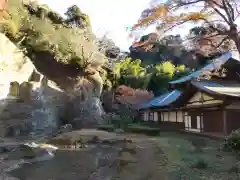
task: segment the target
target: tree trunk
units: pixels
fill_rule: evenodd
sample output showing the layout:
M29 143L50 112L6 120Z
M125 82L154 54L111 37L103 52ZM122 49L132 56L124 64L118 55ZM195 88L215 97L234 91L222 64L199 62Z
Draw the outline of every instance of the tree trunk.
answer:
M234 41L236 45L236 47L238 51L239 55L240 53L240 37L238 37L236 41Z
M239 55L240 55L240 35L239 34L236 26L235 26L231 28L229 32L229 36L231 40L232 39L233 40L235 44Z

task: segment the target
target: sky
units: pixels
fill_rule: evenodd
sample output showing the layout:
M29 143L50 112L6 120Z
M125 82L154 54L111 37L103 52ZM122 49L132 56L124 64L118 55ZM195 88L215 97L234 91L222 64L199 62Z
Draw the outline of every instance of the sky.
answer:
M55 1L43 0L39 0L39 3L43 4L47 4L50 8L56 11L61 14L65 14L64 13L69 6L76 4L82 11L90 16L91 24L94 32L98 37L102 37L103 35L107 33L108 37L112 39L118 47L119 47L123 50L127 51L130 46L133 40L129 38L127 29L125 28L131 26L136 23L141 13L149 4L150 0L79 0L81 1L73 0L69 0L65 1L61 0ZM149 33L154 31L155 27L149 27L144 33ZM179 29L175 31L179 33ZM184 30L181 32L189 32Z

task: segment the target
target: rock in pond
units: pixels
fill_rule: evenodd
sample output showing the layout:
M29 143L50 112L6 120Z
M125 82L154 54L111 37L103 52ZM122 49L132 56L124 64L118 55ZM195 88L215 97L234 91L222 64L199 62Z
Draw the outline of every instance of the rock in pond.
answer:
M49 144L37 144L33 142L31 143L29 143L21 144L14 149L9 155L9 159L25 159L32 162L33 161L39 161L51 159L54 155L53 152L57 150L58 148Z

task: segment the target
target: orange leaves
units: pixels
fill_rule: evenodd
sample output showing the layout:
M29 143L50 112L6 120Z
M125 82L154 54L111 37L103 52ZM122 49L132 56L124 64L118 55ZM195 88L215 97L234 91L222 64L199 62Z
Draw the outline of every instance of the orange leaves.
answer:
M151 16L147 17L143 19L138 21L138 23L133 26L132 30L136 30L138 27L142 27L150 25L150 22L151 24L154 20L155 19Z
M6 5L8 1L9 0L0 0L0 11L2 11L6 9Z
M7 15L8 16L6 12L6 7L8 0L0 0L0 20L2 20L6 19Z
M167 15L169 12L169 10L167 6L166 5L162 5L157 8L156 9L154 14L153 15L154 17L159 18L167 16Z
M205 13L193 12L191 12L187 14L183 14L179 16L168 16L163 20L167 23L172 23L184 21L197 21L202 20L206 18L207 18L207 14Z
M141 27L145 27L159 20L160 20L164 23L173 23L181 21L196 21L201 20L207 17L207 14L203 12L190 12L186 14L176 15L177 16L170 15L168 7L165 5L159 5L158 7L154 7L154 8L150 14L149 16L145 16L141 19L140 19L136 25L134 25L132 30L134 31L136 28Z
M133 48L145 45L147 42L133 42L132 46Z
M196 22L200 20L207 19L209 14L207 14L207 10L208 9L204 8L199 12L191 12L187 11L186 13L180 14L179 15L180 11L177 11L181 8L177 9L175 8L174 13L170 8L170 6L166 4L160 4L148 9L144 10L142 14L140 19L137 24L135 24L132 30L136 30L136 28L140 28L149 26L149 25L158 21L165 26L163 27L171 26L182 22L191 21ZM195 0L189 1L182 1L176 2L173 0L173 2L178 3L180 4L179 7L183 7L181 5L188 2L192 2L191 4L194 2L200 2L198 1L193 1ZM219 1L217 0L209 0L210 1L212 2L214 1L215 3Z
M166 17L165 21L168 23L172 23L178 21L179 17L173 16L168 16L170 17Z
M136 42L138 41L133 42L132 47L134 48L138 47L142 47L142 48L145 52L150 51L152 50L153 46L152 42L153 43L156 42L158 39L158 35L155 33L151 33L148 35L148 39L147 39L144 41Z
M129 87L124 85L120 85L116 90L116 100L122 104L127 104L133 106L135 106L147 101L151 100L153 97L153 93L145 90L135 89Z
M168 23L172 23L182 21L196 21L201 20L207 17L207 15L203 13L195 12L191 12L187 14L183 14L179 16L170 16L166 17L165 22Z
M134 30L139 27L142 27L147 26L156 21L162 18L166 17L169 11L168 6L164 5L160 5L156 7L155 6L152 10L152 13L150 15L139 20L137 24L133 26L133 30Z
M204 13L196 12L192 12L194 13L190 13L183 17L183 20L188 21L196 21L204 19L206 16Z

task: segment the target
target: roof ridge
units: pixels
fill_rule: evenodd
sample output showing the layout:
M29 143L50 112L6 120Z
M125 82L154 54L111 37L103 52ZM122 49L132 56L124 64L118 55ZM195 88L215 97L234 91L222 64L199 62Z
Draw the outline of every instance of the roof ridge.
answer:
M207 70L211 70L217 68L218 68L217 65L220 67L221 66L227 62L228 60L232 58L232 54L231 52L227 52L227 53L222 54L220 57L216 58L210 63L209 63L200 69L185 76L173 81L170 81L169 84L173 84L180 83L188 81L190 81L195 78L199 76L203 71Z

